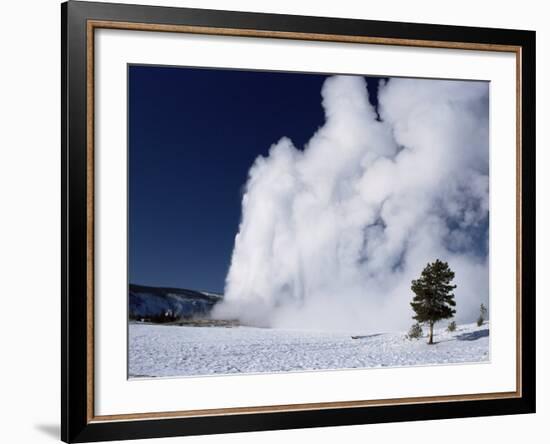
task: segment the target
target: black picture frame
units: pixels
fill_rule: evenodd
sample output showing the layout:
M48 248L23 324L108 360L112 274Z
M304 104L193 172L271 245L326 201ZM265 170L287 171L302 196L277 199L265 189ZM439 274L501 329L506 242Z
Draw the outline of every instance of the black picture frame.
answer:
M62 211L61 340L62 350L61 399L61 439L66 442L83 442L316 427L530 413L535 412L535 58L535 31L528 31L375 21L161 7L71 1L61 4L62 159L61 164ZM455 42L488 45L509 45L519 48L521 87L520 95L521 149L518 194L520 200L521 246L518 264L521 274L518 290L521 294L520 319L520 373L521 393L515 397L492 399L454 400L381 405L264 412L243 412L227 415L211 415L107 421L95 420L90 413L90 373L94 371L89 359L89 346L93 329L88 297L90 286L89 209L90 183L88 179L89 161L87 150L90 141L87 80L89 75L87 41L89 20L115 22L204 27L272 32L362 37L438 42L444 47Z

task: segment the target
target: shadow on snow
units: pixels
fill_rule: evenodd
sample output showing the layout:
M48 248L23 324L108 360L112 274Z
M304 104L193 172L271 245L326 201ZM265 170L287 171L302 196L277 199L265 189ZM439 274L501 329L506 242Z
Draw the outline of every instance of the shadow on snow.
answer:
M480 330L468 333L461 334L456 336L456 339L460 341L473 341L484 337L488 337L489 335L489 329L482 329L484 330Z

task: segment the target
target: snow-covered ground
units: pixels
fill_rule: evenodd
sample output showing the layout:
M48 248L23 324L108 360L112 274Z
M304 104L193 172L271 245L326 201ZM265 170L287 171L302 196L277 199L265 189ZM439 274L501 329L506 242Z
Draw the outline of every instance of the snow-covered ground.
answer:
M411 340L405 338L405 333L385 333L362 336L356 339L351 338L354 333L268 329L249 327L199 327L156 325L134 323L129 326L129 377L158 377L245 373L361 368L477 362L489 360L489 324L479 327L475 324L459 325L455 332L449 333L443 327L435 329L434 345L426 345L426 338Z

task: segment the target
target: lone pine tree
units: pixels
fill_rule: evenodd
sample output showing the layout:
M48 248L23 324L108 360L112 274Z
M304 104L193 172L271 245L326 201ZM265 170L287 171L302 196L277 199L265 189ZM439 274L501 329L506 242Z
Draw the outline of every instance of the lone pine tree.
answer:
M435 322L444 319L452 318L456 311L454 308L456 305L452 291L457 287L451 284L455 274L449 267L447 263L438 259L432 263L428 263L422 272L420 278L412 281L411 289L415 294L411 305L415 313L414 319L421 323L428 323L430 329L428 344L433 344L433 327Z

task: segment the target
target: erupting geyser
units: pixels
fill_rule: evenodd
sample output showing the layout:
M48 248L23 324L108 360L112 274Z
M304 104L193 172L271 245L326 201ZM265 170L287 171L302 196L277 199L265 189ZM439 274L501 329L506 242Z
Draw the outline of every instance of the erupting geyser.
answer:
M272 146L267 157L259 157L251 167L242 202L242 217L226 281L225 300L214 308L214 317L241 319L245 323L272 327L385 331L407 328L411 322L411 282L428 262L439 258L447 262L456 273L457 322L472 322L482 302L488 302L489 152L489 84L485 82L408 79L393 79L379 84L377 110L370 104L365 79L358 76L335 76L326 80L322 90L322 99L326 120L303 149L297 149L286 136Z

